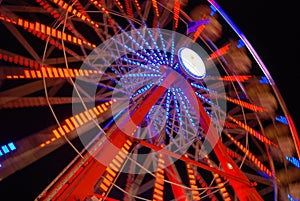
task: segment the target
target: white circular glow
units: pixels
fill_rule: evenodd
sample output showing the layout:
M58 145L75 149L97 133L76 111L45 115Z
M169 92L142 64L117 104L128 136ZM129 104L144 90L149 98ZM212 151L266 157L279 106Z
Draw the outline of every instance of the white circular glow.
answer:
M228 163L227 164L227 165L229 169L233 169L233 168L232 164Z
M195 78L200 79L204 78L206 71L204 63L200 56L194 51L192 49L183 47L185 48L181 48L178 52L179 61L181 65L185 71L187 73L191 76Z

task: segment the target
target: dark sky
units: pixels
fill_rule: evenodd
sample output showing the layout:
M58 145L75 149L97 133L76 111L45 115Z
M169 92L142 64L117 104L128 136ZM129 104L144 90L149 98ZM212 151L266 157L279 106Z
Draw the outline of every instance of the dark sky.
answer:
M300 80L299 66L297 58L300 58L300 51L296 48L299 44L300 31L297 27L299 18L296 11L296 6L292 6L288 3L277 3L277 1L265 0L257 0L247 1L241 0L237 1L227 0L219 0L218 3L244 34L256 51L268 69L277 86L294 121L297 127L300 128L300 116L299 112L300 108L298 104L297 93L299 93L300 84L296 82ZM31 200L46 186L42 186L50 182L51 178L46 178L47 172L51 168L43 169L31 176L27 174L31 171L28 169L16 175L13 181L18 181L18 183L11 182L4 183L8 185L0 185L0 191L2 195L8 188L13 189L14 185L19 189L20 185L24 187L22 192L16 192L23 195L24 200ZM55 158L48 156L47 160L55 162ZM37 179L41 181L42 185L38 185ZM39 169L39 165L35 165L33 168ZM52 172L54 176L60 172ZM67 160L65 164L59 163L63 166L67 164ZM6 199L10 201L15 199ZM25 182L30 180L33 182Z
M300 130L300 109L298 97L300 83L298 83L300 75L298 59L300 52L298 48L300 44L299 17L297 14L296 7L289 3L282 3L285 1L258 0L246 1L240 1L220 0L215 2L217 2L243 33L254 48L267 68L280 92L289 111L299 132Z

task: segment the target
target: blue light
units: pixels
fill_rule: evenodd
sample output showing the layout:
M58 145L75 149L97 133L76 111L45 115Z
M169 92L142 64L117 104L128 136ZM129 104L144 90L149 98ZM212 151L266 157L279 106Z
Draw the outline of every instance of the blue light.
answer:
M210 15L213 16L215 14L216 10L216 8L212 5L210 5L211 11Z
M225 12L218 4L213 1L212 3L214 8L220 13L227 22L234 30L238 35L242 35L242 33L239 29L228 16Z
M135 94L131 95L131 97L129 98L131 98L135 97L139 95L145 91L146 91L151 88L154 84L155 83L150 83L152 84L149 84L142 88L138 90Z
M258 174L262 176L262 177L266 179L270 179L269 175L264 172L258 171L257 172Z
M298 168L300 168L300 161L294 157L292 157L286 156L286 160L287 160Z
M210 104L216 106L214 107L220 108L220 106L208 99L199 93L197 92L195 92L196 95L203 100Z
M204 20L200 20L189 22L188 25L187 34L189 34L197 31L197 30L201 25L208 24L210 21L210 19L206 19Z
M151 46L144 37L139 30L136 29L133 23L129 20L129 22L136 32L146 45L153 55L155 55L155 56L159 61L160 59L156 54L152 47ZM155 59L152 59L157 63L159 62ZM145 25L145 22L144 23Z
M179 64L177 62L176 65L173 67L175 70L179 68Z
M0 149L0 156L6 155L7 154L11 152L12 151L16 150L16 147L13 142L8 143L7 145L3 145L1 146L2 152Z
M288 195L288 199L291 201L299 201L299 199L297 199L293 198L289 193Z
M159 24L158 27L159 28L157 28L160 33L159 32L161 43L163 47L164 54L165 58L165 62L163 63L167 64L168 62L168 60L166 48L163 37L162 33L161 35Z
M262 76L260 80L258 81L262 84L270 84L268 79L266 78L268 77Z
M147 65L145 65L141 63L133 61L129 59L122 57L124 58L119 58L119 60L124 61L130 64L137 65L143 68L156 72L161 72L159 70L152 68Z
M154 58L153 57L149 52L147 52L145 48L131 36L123 29L119 26L118 25L119 30L120 28L122 32L129 38L140 48L141 48L142 51L156 63L160 62L158 61ZM145 38L143 36L139 31L135 29L135 32L136 30L138 34L143 40L145 43ZM146 44L152 53L154 53L154 52L149 44L150 43L146 43ZM156 58L158 58L157 55L155 54L153 55L156 55ZM151 64L153 65L152 62Z
M171 103L170 98L170 89L168 89L167 93L166 108L166 119L167 121L169 117L170 107L170 101Z
M150 36L150 38L155 46L156 49L158 50L160 50L160 49L157 44L155 40L153 39L155 38L152 34L149 29L146 28L146 30ZM162 58L163 58L160 52L161 51L158 51L158 53L161 59ZM147 25L145 21L143 19L144 26L147 27ZM162 62L160 61L159 62L162 66Z
M174 97L175 108L176 110L179 122L180 125L183 131L185 130L183 126L183 124L182 120L180 107L176 96L176 92L175 92L174 88L172 88L172 92ZM184 136L183 134L183 138L186 140L187 139L185 134Z
M16 150L16 148L13 142L9 142L11 143L8 143L8 147L9 147L11 151Z
M127 45L120 42L112 37L111 39L115 42L122 46L131 52L134 52L135 54L136 55L143 60L155 67L157 67L155 64L150 61L144 56L138 52L128 46Z
M191 83L191 85L199 89L204 89L202 90L208 91L213 93L217 93L217 91L207 88L197 84L193 83Z
M288 122L286 118L287 117L281 116L277 117L275 117L276 120L287 125L288 125Z
M237 41L239 42L237 46L239 48L244 47L245 46L244 42L240 39Z
M178 93L180 99L187 115L188 116L190 121L191 121L191 123L195 128L195 124L193 118L192 120L192 116L191 116L189 111L187 107L186 101L189 103L187 98L184 94L182 90L179 88L178 88L175 90L180 91L180 93ZM185 100L184 101L182 96L184 96Z
M4 145L1 147L5 155L6 154L10 152L7 146L5 145Z

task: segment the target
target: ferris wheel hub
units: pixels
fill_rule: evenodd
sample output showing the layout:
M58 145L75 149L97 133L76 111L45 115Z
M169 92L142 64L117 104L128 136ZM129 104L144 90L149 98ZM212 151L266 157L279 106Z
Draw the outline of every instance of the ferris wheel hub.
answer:
M184 47L180 49L179 48L178 55L179 60L181 67L181 68L185 73L194 78L199 79L203 79L205 76L206 72L205 65L202 59L199 55L198 53L197 53L193 50L189 48Z

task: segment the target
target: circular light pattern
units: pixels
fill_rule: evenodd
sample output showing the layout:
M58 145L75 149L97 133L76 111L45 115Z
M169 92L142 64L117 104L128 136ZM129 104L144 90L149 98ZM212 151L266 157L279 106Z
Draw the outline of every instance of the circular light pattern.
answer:
M197 79L203 79L205 76L206 72L205 65L202 59L196 52L189 48L183 47L185 48L181 48L178 52L179 61L184 71L190 76Z

